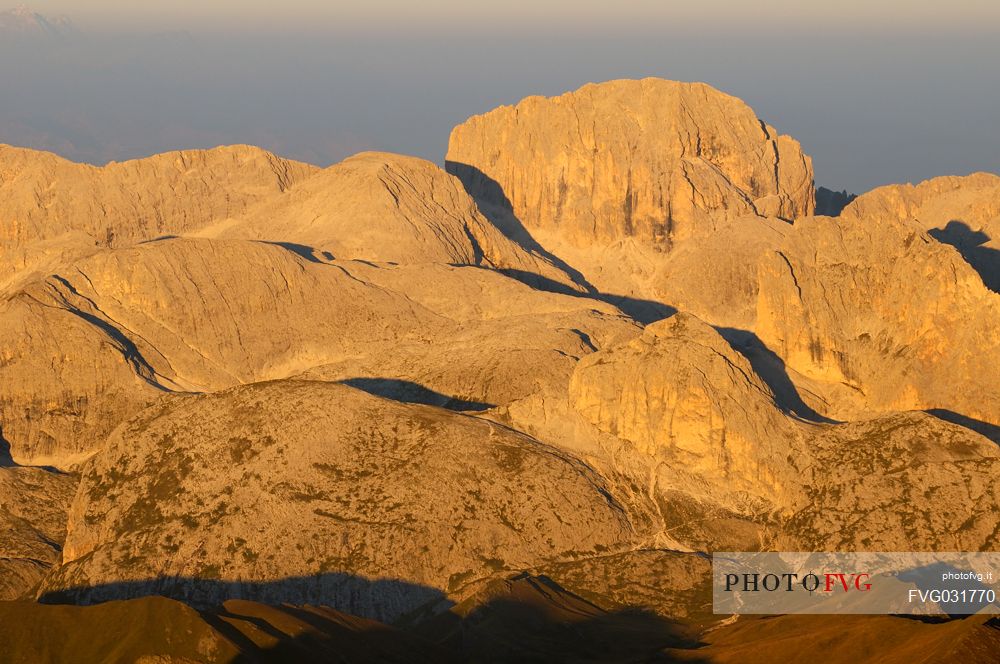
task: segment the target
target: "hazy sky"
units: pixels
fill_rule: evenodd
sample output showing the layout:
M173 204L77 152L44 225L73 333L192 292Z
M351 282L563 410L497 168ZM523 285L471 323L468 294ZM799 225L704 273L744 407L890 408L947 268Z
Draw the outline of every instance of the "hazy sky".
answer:
M369 0L365 2L190 0L123 2L108 0L36 0L31 6L42 14L69 16L79 27L79 37L62 44L0 42L0 141L53 150L74 159L100 162L173 149L242 142L258 144L285 155L327 165L361 149L391 150L442 162L450 128L471 115L531 94L557 94L591 81L649 76L703 81L746 100L766 122L799 139L814 158L818 184L860 192L879 184L982 170L1000 171L1000 2L845 1L836 5L807 2L714 0L681 3L646 0L459 2L455 0Z
M89 19L113 20L124 23L158 19L178 24L216 22L302 28L303 22L334 24L343 21L370 25L403 24L434 24L444 29L482 22L498 25L529 27L524 23L539 22L538 30L567 24L605 26L610 22L619 26L642 27L648 20L703 19L716 23L732 21L775 24L811 23L831 16L850 17L853 21L891 25L958 25L977 26L1000 19L1000 9L996 0L840 0L836 4L794 0L617 0L506 0L502 2L459 0L363 0L351 2L338 0L178 0L38 0L31 4L37 11L72 14Z

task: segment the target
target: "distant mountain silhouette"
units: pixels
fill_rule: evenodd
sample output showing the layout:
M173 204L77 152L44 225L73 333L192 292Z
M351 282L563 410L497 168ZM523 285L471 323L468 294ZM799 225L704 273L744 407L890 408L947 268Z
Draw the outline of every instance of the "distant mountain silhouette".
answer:
M833 216L831 217L839 216L842 210L855 199L857 198L857 194L850 194L845 190L838 192L823 187L816 188L816 204L815 211L816 215Z
M1000 293L1000 251L986 245L993 239L981 230L974 230L966 223L960 220L952 220L943 228L930 230L929 234L938 240L954 247L961 253L963 257L981 276L986 286L993 291Z

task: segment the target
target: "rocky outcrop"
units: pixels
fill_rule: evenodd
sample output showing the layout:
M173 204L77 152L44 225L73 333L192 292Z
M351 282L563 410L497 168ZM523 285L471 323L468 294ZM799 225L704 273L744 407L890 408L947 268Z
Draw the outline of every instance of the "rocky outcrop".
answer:
M886 217L901 220L914 219L927 229L942 227L951 220L959 219L977 228L987 226L1000 220L1000 200L997 195L1000 190L1000 176L990 173L976 173L965 177L947 176L934 178L917 184L895 184L877 188L860 196L844 209L843 214L872 220Z
M212 395L170 398L120 428L84 471L81 488L71 510L63 566L46 582L44 592L62 591L78 599L96 601L122 595L164 594L209 604L243 594L242 583L254 580L254 600L321 603L379 619L393 619L441 594L496 573L582 557L627 546L632 534L628 518L601 478L582 463L528 437L490 422L428 406L395 403L345 386L322 382L280 381L237 388ZM386 580L364 591L376 578Z
M593 84L555 98L533 97L470 119L452 131L446 167L460 178L486 215L510 237L549 255L588 288L604 294L638 320L651 323L682 307L718 325L745 328L752 324L752 275L761 246L769 247L787 221L813 211L812 165L797 142L763 123L745 103L704 85L647 79Z
M649 326L641 336L606 348L580 359L569 384L567 405L551 397L514 403L506 412L512 424L544 440L556 441L615 481L616 495L632 505L648 541L680 550L757 550L990 550L997 545L1000 451L994 443L972 431L925 413L899 413L850 424L808 422L782 410L747 358L736 352L714 329L690 315L682 314ZM877 530L851 527L858 522L879 523Z
M845 214L876 224L885 219L912 220L927 231L931 237L956 248L963 257L980 275L987 287L996 292L1000 292L1000 176L988 173L977 173L966 177L939 177L914 185L891 185L878 188L861 196L844 210Z
M761 262L758 279L757 336L783 360L815 410L835 419L854 419L892 410L935 409L994 426L1000 424L1000 387L995 368L1000 349L1000 296L986 289L981 280L954 249L934 240L914 222L882 217L878 223L846 214L838 219L819 217L799 220L779 248Z
M0 531L3 535L0 539L0 601L22 598L35 588L52 566L61 563L61 549L66 533L66 515L77 484L77 478L34 468L0 466Z
M483 266L522 275L540 276L569 288L575 287L571 279L542 257L530 254L505 236L482 215L459 181L428 161L400 155L370 152L358 154L312 176L287 193L247 211L243 219L227 221L202 233L296 244L327 257L407 264L435 263Z
M218 219L239 215L252 205L280 193L314 172L315 167L283 159L259 148L248 146L219 147L212 150L175 152L99 167L74 163L53 154L0 145L0 291L35 275L52 271L66 259L85 255L100 247L120 247L167 235L176 235L191 231Z
M795 457L797 430L775 406L773 395L744 357L738 354L715 330L691 315L678 314L669 319L647 326L641 337L582 359L575 369L569 388L570 402L577 413L600 430L627 442L637 453L650 459L652 467L664 476L652 479L660 486L681 490L732 508L745 508L764 500L771 511L775 506L794 509L804 499L795 479L803 470L788 464L787 456Z
M636 328L614 308L593 300L541 292L491 270L440 265L378 266L352 261L317 262L280 246L235 240L174 239L100 253L44 280L27 286L0 304L0 325L13 333L0 338L0 424L18 462L68 467L86 458L116 425L163 392L207 392L249 382L284 378L317 368L325 379L381 379L367 385L376 391L414 384L485 407L526 396L572 371L573 361L599 344Z
M643 290L659 301L669 303L681 311L688 312L715 326L739 332L752 331L756 323L756 309L758 289L757 272L760 259L778 248L792 226L778 219L749 216L732 219L715 220L698 228L690 240L678 246L658 262Z
M1000 302L989 277L999 178L983 175L877 190L853 202L838 219L810 216L813 192L810 160L738 101L703 86L648 80L611 82L552 99L533 98L470 120L453 132L448 174L424 160L367 152L320 171L244 147L168 155L96 169L25 151L0 149L0 290L0 454L0 530L0 596L89 603L159 593L207 607L232 598L318 604L435 630L448 651L469 655L579 652L630 660L715 625L708 598L706 550L995 550L1000 544L1000 381ZM688 623L669 640L658 630L628 654L615 645L640 625L632 608L638 604ZM266 606L229 603L212 624L276 626ZM181 606L152 605L227 658L234 653ZM352 639L377 625L322 609L295 609L304 623L333 622ZM56 465L79 476L12 464Z
M71 465L90 453L119 422L165 391L204 391L308 368L325 340L337 339L341 348L405 336L402 326L434 325L432 314L416 312L400 297L360 283L336 268L314 265L281 248L255 243L174 240L96 255L67 272L30 285L0 306L0 321L16 334L1 340L5 361L0 369L0 414L13 457L21 463ZM381 311L400 325L391 330L369 320L373 311ZM338 307L338 315L318 321L308 313Z
M530 233L557 234L570 244L583 247L609 244L629 237L662 251L685 239L707 219L755 214L792 219L812 212L814 204L812 164L794 139L784 136L758 119L747 105L704 84L647 79L592 84L555 98L529 97L515 106L505 106L468 120L452 131L447 157L449 171L459 176L473 196L485 205L508 209Z

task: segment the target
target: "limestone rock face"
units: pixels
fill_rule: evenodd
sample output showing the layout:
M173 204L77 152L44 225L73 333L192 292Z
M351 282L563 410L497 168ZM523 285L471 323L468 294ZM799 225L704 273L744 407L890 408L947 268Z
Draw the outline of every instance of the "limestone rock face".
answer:
M221 147L211 150L166 153L147 158L98 167L70 162L53 154L0 145L0 292L13 281L24 282L25 276L15 280L17 272L49 271L62 258L84 255L98 247L114 247L194 230L216 219L238 215L253 204L284 191L316 170L313 166L282 159L259 148L248 146Z
M989 550L995 546L1000 517L999 451L994 443L972 431L924 413L900 413L848 424L806 422L783 411L750 363L709 326L690 315L681 314L647 327L640 337L609 346L580 360L569 384L567 410L549 402L534 410L516 405L508 410L512 423L541 439L557 441L614 480L617 492L640 515L644 496L649 500L643 534L676 550L716 550L729 546L785 550ZM851 527L858 520L879 524L878 530ZM946 499L949 509L934 506Z
M660 636L615 650L633 628L637 603L689 623L695 643L710 623L707 550L996 550L1000 545L1000 298L991 271L996 267L1000 178L982 174L879 189L852 202L838 219L813 216L812 166L797 144L759 121L743 103L702 85L646 80L596 84L554 99L533 98L471 119L452 134L447 172L421 159L367 152L322 171L244 147L177 153L94 169L25 150L0 150L0 596L90 602L160 593L204 606L235 598L326 605L373 618L440 627L436 643L463 655L536 655L535 640L559 644L547 660L570 653L630 661L664 649ZM376 629L371 623L318 610L230 603L204 620L234 626L258 646L277 636L288 615L315 622L323 615L353 634ZM216 638L191 611L147 602L209 647Z
M336 268L311 264L285 249L254 243L177 240L98 254L65 273L28 286L0 306L0 321L16 334L0 339L5 361L0 369L0 412L13 457L23 463L67 465L93 450L119 421L164 391L204 391L307 369L317 355L325 359L353 346L391 340L407 335L406 330L435 325L430 312L416 312L402 297L362 284ZM373 311L380 311L397 326L392 329L370 319ZM337 307L337 316L317 318L309 313Z
M746 331L753 330L756 324L757 272L761 258L779 247L787 233L791 232L791 225L778 219L751 216L741 218L716 220L699 227L689 241L678 246L657 264L643 290L656 298L716 326Z
M482 215L459 181L428 161L400 155L364 152L318 173L285 194L247 211L244 220L225 222L205 233L300 244L330 257L405 264L428 263L475 265L543 276L571 287L570 278L539 256L532 255L507 238Z
M947 176L934 178L915 185L909 184L895 184L877 188L860 196L844 208L842 214L871 219L887 217L903 220L914 219L926 228L944 227L949 221L956 219L961 220L976 228L991 226L1000 219L1000 201L997 196L1000 191L1000 176L990 173L977 173L965 177Z
M890 185L876 189L861 196L845 209L843 214L861 218L870 223L879 223L883 219L913 220L937 240L954 246L974 269L979 273L987 287L996 292L1000 292L1000 176L987 173L979 173L964 177L939 177L915 185Z
M577 412L599 429L633 445L637 453L653 460L653 467L667 475L659 482L697 494L702 489L704 498L732 506L761 500L791 510L802 500L785 457L794 452L798 431L775 406L773 395L744 357L738 354L715 330L691 315L678 314L669 319L647 326L641 337L582 359L578 364L569 387L570 401Z
M760 262L756 333L798 377L796 382L808 388L803 393L820 395L812 404L817 411L837 419L852 419L890 410L938 409L993 425L1000 423L1000 386L995 363L1000 354L1000 296L986 289L981 280L954 249L930 238L915 222L884 218L877 223L849 215L836 219L821 217L799 219L780 247Z
M680 307L716 324L744 329L752 326L757 253L774 245L787 221L813 211L812 165L797 142L761 122L743 102L703 85L646 79L592 84L556 98L533 97L473 118L452 130L447 159L447 170L459 176L486 215L511 238L556 257L571 267L577 282L606 295L642 323L660 319Z
M529 232L556 232L569 243L579 246L603 245L627 238L661 250L687 238L700 223L717 216L768 215L791 219L812 212L814 204L812 164L794 139L782 135L759 120L747 105L704 84L645 79L592 84L555 98L532 97L472 118L452 130L447 157L449 171L459 176L478 201L510 210Z
M117 421L156 395L158 387L150 382L152 370L142 355L106 321L70 304L63 305L66 294L59 282L45 282L0 303L0 326L5 332L0 341L0 422L14 460L21 464L50 465L66 468L79 461L103 439Z
M613 307L587 299L541 292L490 270L439 265L377 266L355 261L316 262L277 245L233 240L173 239L99 253L43 281L30 284L0 304L0 325L13 333L0 338L0 420L16 461L69 467L93 451L117 424L165 391L206 392L248 382L283 378L324 366L323 377L389 379L382 383L428 381L430 390L487 406L525 396L544 387L552 376L568 376L574 360L598 345L636 328ZM523 366L535 367L527 376Z
M77 478L34 468L0 467L0 539L0 601L22 598L33 589L52 566L61 563L61 549L66 533L66 515L77 484Z
M67 590L78 598L94 600L121 595L123 582L136 594L161 593L207 603L238 595L241 581L257 581L256 598L262 601L332 602L332 606L378 618L393 618L434 596L402 584L447 592L502 570L516 570L622 548L630 541L630 523L601 478L583 463L525 436L494 423L432 407L395 403L339 384L280 380L198 397L171 397L120 428L87 467L70 515L63 567L46 584L45 592ZM359 593L356 578L399 580L367 593Z

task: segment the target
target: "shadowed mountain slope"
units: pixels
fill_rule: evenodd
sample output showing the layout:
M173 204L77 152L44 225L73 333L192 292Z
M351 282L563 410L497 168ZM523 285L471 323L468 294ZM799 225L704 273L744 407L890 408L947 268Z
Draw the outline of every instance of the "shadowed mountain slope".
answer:
M89 607L37 604L26 602L0 602L0 636L5 644L0 654L0 662L50 664L67 662L206 663L239 663L350 662L443 662L458 661L452 654L428 642L381 624L321 607L272 606L237 600L228 601L223 605L199 611L177 601L159 597L148 597L127 601L117 601Z

